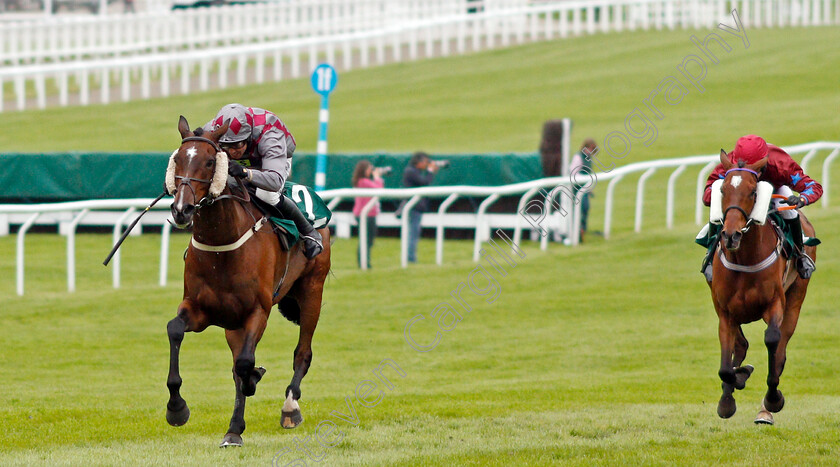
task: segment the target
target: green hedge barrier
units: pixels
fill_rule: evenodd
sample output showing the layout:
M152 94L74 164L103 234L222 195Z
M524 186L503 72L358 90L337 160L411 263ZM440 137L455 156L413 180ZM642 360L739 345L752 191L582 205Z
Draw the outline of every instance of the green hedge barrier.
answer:
M69 152L42 154L0 154L0 163L3 169L0 173L0 201L5 202L42 202L90 199L143 198L154 197L161 193L169 154L162 153L91 153ZM441 154L431 155L432 160L450 160L451 166L438 172L434 185L463 185L498 186L541 178L542 172L539 153L529 154ZM378 167L390 166L393 170L385 179L386 187L400 187L402 174L412 154L382 154L334 154L328 156L327 189L350 187L353 169L358 161L366 159ZM294 154L291 181L312 186L314 182L315 154Z

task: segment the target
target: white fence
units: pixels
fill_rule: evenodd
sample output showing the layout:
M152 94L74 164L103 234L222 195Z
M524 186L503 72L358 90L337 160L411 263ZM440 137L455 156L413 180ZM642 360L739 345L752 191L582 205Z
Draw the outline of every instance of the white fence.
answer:
M614 31L644 29L713 28L721 21L732 21L730 10L736 8L745 27L794 26L840 24L840 0L577 0L526 5L526 0L441 1L417 0L302 0L288 4L242 5L202 11L170 12L162 16L148 15L135 18L107 17L87 21L25 26L0 25L0 62L10 65L0 68L0 112L4 103L3 83L13 83L15 108L25 110L30 92L38 108L47 107L50 87L57 88L57 99L49 99L50 105L61 105L77 104L106 103L113 99L111 87L118 83L118 98L124 101L191 92L230 85L230 71L237 85L302 76L323 60L345 70L393 61L413 60L424 57L466 53L519 43Z
M341 201L359 196L374 197L368 207L378 200L408 199L407 210L422 197L446 198L437 212L423 215L423 226L436 228L436 261L439 266L443 262L444 232L446 228L468 228L475 231L473 260L478 262L480 249L484 241L490 238L492 228L514 229L514 243L521 243L523 230L535 230L534 221L547 229L558 229L569 235L572 245L578 242L580 204L563 197L562 193L571 194L569 177L554 177L517 184L495 187L452 186L405 189L341 189L320 192L332 209ZM9 224L21 226L17 233L16 268L17 294L24 295L24 250L26 233L41 217L48 223L62 223L61 232L67 236L67 283L69 292L75 290L75 235L77 226L89 218L96 218L95 225L112 224L114 243L138 209L148 205L152 199L104 200L34 205L0 205L0 233L4 227L8 233ZM606 191L605 203L604 235L608 240L612 231L615 186L627 175L641 173L636 189L634 230L640 233L643 221L645 184L648 178L657 170L673 170L668 180L666 196L666 227L673 228L677 181L687 168L700 166L695 183L695 220L698 225L704 221L702 198L706 179L719 159L718 154L634 163L596 176L599 183L609 180ZM785 148L792 155L802 155L801 165L807 172L810 162L821 152L830 151L823 162L822 179L824 190L822 206L829 206L831 182L829 169L840 153L840 142L816 142ZM143 220L146 225L162 225L159 284L166 285L171 227L164 212L149 212ZM397 220L393 213L382 213L378 219L378 225L401 227L401 265L407 267L408 215ZM448 207L460 196L485 197L475 214L447 214ZM516 213L490 213L486 211L499 197L521 194ZM333 224L338 232L348 232L353 219L352 213L335 211ZM533 199L539 200L545 218L528 221L522 213ZM120 287L120 252L116 253L111 263L113 287ZM542 235L539 240L543 251L548 247L549 235ZM364 228L361 224L361 245L366 245ZM155 211L168 209L168 203L161 202ZM567 211L559 216L551 213L558 207ZM683 187L692 185L682 182Z
M400 22L437 18L466 12L466 1L427 0L422 2L399 0L299 0L291 2L262 3L146 13L105 17L89 16L48 17L33 21L24 21L0 25L0 64L11 65L77 60L84 61L93 59L233 46L305 37L336 35L382 28Z

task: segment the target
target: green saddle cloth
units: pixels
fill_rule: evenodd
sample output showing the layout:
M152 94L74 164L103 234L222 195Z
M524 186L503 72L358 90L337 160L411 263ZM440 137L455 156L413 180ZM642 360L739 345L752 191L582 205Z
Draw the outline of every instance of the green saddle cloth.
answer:
M772 212L767 215L774 223L782 229L784 236L784 252L792 251L794 244L792 234L787 224L781 216L777 212ZM699 235L695 238L695 242L707 249L717 242L722 226L719 224L714 224L710 223L705 235ZM813 237L805 237L804 246L815 246L821 243L820 239Z
M292 199L314 228L319 229L325 227L329 223L332 213L319 195L311 188L307 186L290 182L286 182L284 189L284 195ZM300 233L292 220L276 217L269 217L271 222L285 231L289 246L293 245L300 239Z

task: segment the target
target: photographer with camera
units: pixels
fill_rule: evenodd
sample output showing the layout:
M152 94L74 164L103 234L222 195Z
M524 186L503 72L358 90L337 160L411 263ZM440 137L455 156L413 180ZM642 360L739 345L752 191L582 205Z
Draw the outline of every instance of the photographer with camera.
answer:
M440 167L448 166L449 161L441 161L441 164L431 160L426 152L417 152L412 157L404 172L402 182L404 187L409 188L427 186L433 182L435 175ZM421 233L421 226L422 214L429 209L429 199L422 199L409 211L409 236L408 259L409 263L417 263L416 249ZM407 214L403 212L402 215Z
M384 188L384 183L382 176L391 172L391 167L383 167L379 168L375 167L367 160L362 160L357 163L353 172L352 181L353 188ZM377 228L376 217L379 212L379 207L378 203L369 211L363 220L360 216L362 210L372 198L368 197L356 197L353 212L360 227L362 222L366 222L367 228L367 267L371 269L370 252L372 247L377 233ZM360 244L357 250L357 262L361 268L361 237L359 238Z

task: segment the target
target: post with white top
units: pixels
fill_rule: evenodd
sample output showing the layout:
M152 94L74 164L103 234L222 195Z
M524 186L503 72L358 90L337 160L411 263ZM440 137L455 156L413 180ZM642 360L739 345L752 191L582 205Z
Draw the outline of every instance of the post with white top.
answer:
M319 113L319 139L317 145L316 171L315 180L315 191L321 191L325 189L326 175L327 133L329 114L329 95L335 88L338 79L336 69L328 64L320 64L314 70L311 77L311 83L314 90L322 96L320 112Z

